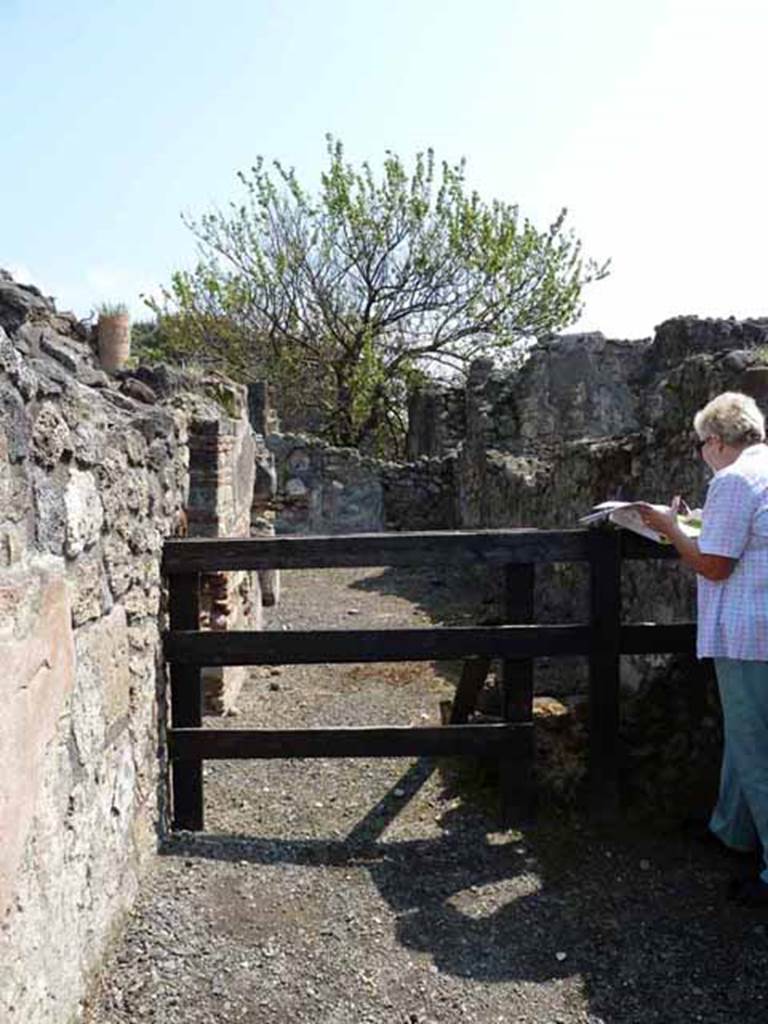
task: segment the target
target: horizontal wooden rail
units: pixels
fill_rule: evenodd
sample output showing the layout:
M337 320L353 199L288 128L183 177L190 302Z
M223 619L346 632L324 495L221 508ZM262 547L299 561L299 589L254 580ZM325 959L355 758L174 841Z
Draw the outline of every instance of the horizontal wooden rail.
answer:
M621 559L638 560L658 560L679 561L679 556L675 548L670 544L657 543L642 537L629 531L618 530L620 555Z
M163 568L166 574L244 570L423 565L453 566L482 563L490 565L580 561L589 560L588 538L591 531L582 528L569 530L539 530L535 529L388 533L318 536L288 536L247 539L169 539L164 543ZM627 559L674 559L678 557L672 546L657 544L625 531L620 536L621 556Z
M231 665L264 665L449 660L473 657L531 657L543 655L586 654L589 648L590 627L581 625L517 625L496 627L466 627L425 629L223 632L171 631L165 635L164 650L166 660L172 664L194 664L207 667Z
M326 567L366 567L416 565L461 565L483 563L490 565L543 562L587 560L587 530L522 530L511 530L415 532L365 534L330 536L296 536L256 539L195 539L167 540L164 545L163 568L167 574L177 573L267 569L272 568L292 569Z
M619 635L620 653L625 655L634 654L665 653L694 653L696 644L696 624L691 622L670 624L625 624L620 626Z
M505 757L525 759L529 752L528 742L531 724L490 723L481 725L464 725L433 727L338 727L323 729L285 730L255 730L173 729L168 731L168 748L172 760L241 759L307 757L401 757L499 754L502 749Z
M173 827L197 830L203 829L203 761L208 759L492 755L499 759L503 820L508 823L530 814L533 764L532 659L540 656L587 655L590 675L590 800L596 813L610 813L618 798L620 655L694 651L696 626L690 624L621 623L621 566L624 559L672 560L678 557L672 546L655 544L624 530L582 529L565 530L529 529L282 537L250 539L169 540L164 543L163 568L169 582L171 631L164 638L165 656L170 665L173 727L166 732L173 769ZM505 570L505 621L511 625L424 629L231 632L198 631L201 574L241 570L409 566L440 567L471 565ZM317 664L465 660L462 685L456 699L455 718L465 717L494 657L502 660L502 723L454 724L437 728L381 727L292 730L222 730L202 728L202 666ZM589 624L532 624L535 563L576 561L588 563L591 599Z
M463 627L424 629L225 632L173 631L166 634L164 644L165 659L171 664L205 666L319 664L449 660L475 657L526 658L541 656L586 655L590 650L591 627L586 625L511 625L496 627ZM668 625L642 624L621 626L620 631L620 653L627 654L666 652L688 652L694 648L695 626L689 623Z

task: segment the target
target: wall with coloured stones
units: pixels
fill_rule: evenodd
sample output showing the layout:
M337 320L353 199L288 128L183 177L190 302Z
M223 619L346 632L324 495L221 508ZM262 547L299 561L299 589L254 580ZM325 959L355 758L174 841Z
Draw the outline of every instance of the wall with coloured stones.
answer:
M99 369L89 330L30 286L21 286L0 271L0 704L0 1020L9 1024L60 1024L75 1018L89 972L98 961L117 922L132 904L143 865L154 848L166 814L166 790L157 748L167 713L160 647L165 607L159 561L164 537L175 535L249 534L256 449L245 411L245 392L223 380L203 377L191 382L164 368L107 375ZM205 578L204 609L210 629L259 622L259 580L242 575L225 583L216 577ZM235 697L238 679L208 679L207 700L218 711Z

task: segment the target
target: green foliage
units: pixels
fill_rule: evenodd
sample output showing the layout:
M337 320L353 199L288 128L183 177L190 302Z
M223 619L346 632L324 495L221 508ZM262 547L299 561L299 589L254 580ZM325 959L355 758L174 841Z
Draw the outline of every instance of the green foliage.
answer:
M161 362L167 362L176 364L185 362L185 356L189 355L176 342L173 332L169 331L166 325L157 320L142 320L131 323L131 344L132 358L139 364L145 364L149 365Z
M114 303L105 302L99 304L96 308L97 315L101 318L107 318L127 315L129 312L128 306L124 303L120 302Z
M314 196L305 191L294 172L276 161L268 171L262 158L239 179L245 194L241 202L186 222L198 240L202 259L193 271L175 273L160 302L148 302L176 349L195 353L242 377L269 376L283 403L311 408L319 414L325 436L336 443L388 447L402 435L402 413L407 388L416 376L460 369L476 355L509 348L514 342L562 329L579 315L583 285L607 274L607 266L583 260L580 243L564 228L565 210L545 231L538 231L513 205L497 200L487 203L465 187L464 163L436 165L432 150L418 154L409 172L397 155L387 151L378 179L367 162L357 169L345 161L342 143L328 136L328 164Z

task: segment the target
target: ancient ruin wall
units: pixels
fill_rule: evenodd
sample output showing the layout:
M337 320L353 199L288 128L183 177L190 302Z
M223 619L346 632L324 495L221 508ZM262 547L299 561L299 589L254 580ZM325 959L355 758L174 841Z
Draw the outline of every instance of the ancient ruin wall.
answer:
M606 498L665 500L681 492L693 506L704 501L708 473L692 446L692 416L704 403L723 390L746 390L768 411L768 321L700 320L688 317L665 322L650 341L611 341L598 334L559 338L534 349L521 371L499 372L486 360L473 365L460 404L450 388L440 415L442 436L448 439L442 458L453 465L455 522L461 527L576 527L579 515ZM640 791L644 804L659 812L711 787L718 762L719 716L712 677L706 665L658 656L622 658L624 765L626 789ZM675 562L625 563L622 574L622 611L625 621L673 622L695 617L695 576ZM585 565L565 564L536 567L535 616L539 622L580 622L588 617L588 579ZM536 659L535 692L554 695L581 714L586 688L586 666L583 659ZM417 421L413 423L412 440L425 434ZM439 401L433 392L429 413L434 419ZM430 440L429 455L439 456ZM563 784L573 789L573 774Z
M163 538L191 527L202 532L200 517L219 517L208 531L248 529L253 469L249 435L237 415L224 417L202 445L203 425L217 422L210 403L183 395L160 373L109 378L96 367L85 328L35 292L0 275L0 697L0 988L0 1021L61 1024L74 1018L90 969L96 964L115 925L132 902L144 862L155 846L166 799L157 757L164 707L160 638L163 610L160 559ZM191 436L196 466L190 507L189 456ZM247 610L226 594L225 604L235 618Z
M351 449L336 448L310 436L272 433L266 439L267 447L274 457L277 481L277 532L283 534L306 533L369 532L382 529L383 507L379 463Z
M270 503L275 509L274 526L280 534L321 534L377 532L385 530L431 530L450 529L454 526L456 484L453 459L421 457L411 463L388 462L361 455L357 450L332 446L318 439L302 435L270 433L264 441L275 463L274 496Z

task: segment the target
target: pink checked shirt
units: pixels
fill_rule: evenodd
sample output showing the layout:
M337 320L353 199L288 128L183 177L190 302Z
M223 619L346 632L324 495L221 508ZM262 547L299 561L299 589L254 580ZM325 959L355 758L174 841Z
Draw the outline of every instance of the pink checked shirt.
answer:
M768 662L768 445L756 444L746 449L732 464L717 472L710 482L702 516L702 529L698 544L701 552L738 559L732 573L725 581L714 582L698 576L698 610L697 653L700 658L709 657Z

